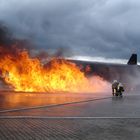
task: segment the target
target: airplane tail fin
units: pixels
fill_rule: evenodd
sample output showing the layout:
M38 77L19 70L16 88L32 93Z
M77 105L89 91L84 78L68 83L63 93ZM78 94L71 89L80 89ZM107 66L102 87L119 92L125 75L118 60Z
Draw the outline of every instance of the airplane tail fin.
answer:
M130 65L137 65L137 54L132 54L127 64Z

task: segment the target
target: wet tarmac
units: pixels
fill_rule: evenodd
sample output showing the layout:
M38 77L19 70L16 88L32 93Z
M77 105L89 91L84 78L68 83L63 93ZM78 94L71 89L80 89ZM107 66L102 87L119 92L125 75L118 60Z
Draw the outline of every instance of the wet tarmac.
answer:
M3 91L5 92L0 92L0 111L10 109L21 108L25 108L39 106L55 105L60 104L71 102L80 101L86 100L93 99L97 98L110 96L110 94L108 93L103 93L105 94L99 93L85 93L87 94L81 93L55 93L40 93L16 92L8 92Z
M137 92L132 92L128 94L125 94L123 98L117 97L112 97L111 93L93 93L87 94L61 93L57 94L35 93L21 93L1 92L0 95L0 139L4 140L7 139L42 139L52 139L50 140L59 139L81 140L90 139L115 139L130 140L136 139L140 139L140 94Z

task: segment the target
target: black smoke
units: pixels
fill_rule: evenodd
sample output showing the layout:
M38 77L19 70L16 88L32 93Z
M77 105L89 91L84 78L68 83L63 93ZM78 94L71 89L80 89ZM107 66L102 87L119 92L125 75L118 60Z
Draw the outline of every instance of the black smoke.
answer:
M6 26L1 23L0 24L0 45L2 46L3 45L7 46L11 44L12 42L12 36L10 32Z

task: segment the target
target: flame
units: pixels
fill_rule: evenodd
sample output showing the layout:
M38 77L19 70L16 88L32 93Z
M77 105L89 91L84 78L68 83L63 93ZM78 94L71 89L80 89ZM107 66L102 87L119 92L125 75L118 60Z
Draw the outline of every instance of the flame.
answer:
M12 87L15 91L34 92L62 92L60 91L67 92L94 92L101 91L107 84L101 77L97 76L95 76L90 79L86 78L84 74L84 72L81 72L79 67L75 64L68 61L64 59L57 59L55 58L45 65L44 66L38 58L31 58L27 50L23 50L21 51L16 51L18 52L16 56L10 55L12 54L7 54L1 58L0 59L0 68L1 74L5 82Z

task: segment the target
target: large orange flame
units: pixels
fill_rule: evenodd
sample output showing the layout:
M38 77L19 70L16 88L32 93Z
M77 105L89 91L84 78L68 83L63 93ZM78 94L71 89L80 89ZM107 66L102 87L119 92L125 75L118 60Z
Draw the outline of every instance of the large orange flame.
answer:
M75 64L65 60L66 59L57 59L55 58L45 65L42 64L38 58L31 58L28 53L27 51L19 51L15 58L11 55L6 55L2 58L0 58L0 69L2 72L2 76L4 80L7 84L11 85L15 91L36 92L58 92L62 91L71 92L95 92L103 90L101 89L107 86L107 83L101 78L97 76L92 77L94 78L89 79L85 77L84 73L80 71L80 70Z

